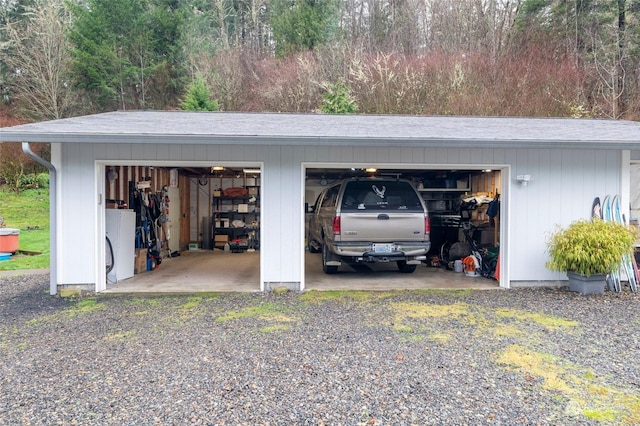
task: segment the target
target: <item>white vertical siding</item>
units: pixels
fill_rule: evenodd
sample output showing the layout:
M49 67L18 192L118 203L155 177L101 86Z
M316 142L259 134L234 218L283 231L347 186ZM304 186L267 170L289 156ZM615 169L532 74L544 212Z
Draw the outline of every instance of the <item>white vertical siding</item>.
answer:
M61 155L58 176L58 181L61 189L58 201L60 207L58 216L59 228L58 236L60 249L58 274L60 284L91 284L95 282L96 272L96 229L97 225L95 215L97 201L94 160L94 147L89 145L73 144L62 144Z
M530 281L563 279L565 275L548 271L544 266L548 258L546 251L546 242L549 236L558 226L563 227L576 220L589 218L594 197L618 193L620 186L619 170L620 166L618 151L534 150L526 150L511 150L508 155L512 170L511 212L510 259L511 280L516 281ZM532 180L526 187L514 181L515 177L520 174L531 174Z
M277 286L281 283L292 283L292 286L299 286L302 280L301 260L303 255L301 227L295 225L302 223L302 212L303 200L301 195L304 179L300 165L305 152L305 148L279 147L271 147L265 157L263 173L263 185L261 189L261 209L263 216L261 224L262 237L261 248L262 263L261 268L264 283L269 287Z
M333 163L337 167L349 167L354 164L383 166L389 164L431 168L495 166L511 167L512 181L506 174L501 177L507 191L503 196L504 211L510 210L512 218L500 218L508 227L508 235L501 235L502 243L510 242L509 251L504 258L509 260L510 278L515 281L555 280L563 276L546 270L546 237L556 224L565 225L576 219L589 217L592 199L596 196L619 193L621 182L621 153L615 150L517 149L468 149L411 147L291 146L238 145L86 144L62 144L57 166L60 171L60 214L59 219L60 239L59 284L77 284L94 283L96 275L95 255L97 228L97 207L95 161L143 163L158 162L203 161L208 165L218 162L244 162L263 165L261 196L261 257L262 283L301 283L303 274L303 174L301 163ZM210 195L208 186L202 191L196 189L200 210L191 236L200 231L202 214L209 214ZM530 174L533 180L525 187L515 182L517 174Z

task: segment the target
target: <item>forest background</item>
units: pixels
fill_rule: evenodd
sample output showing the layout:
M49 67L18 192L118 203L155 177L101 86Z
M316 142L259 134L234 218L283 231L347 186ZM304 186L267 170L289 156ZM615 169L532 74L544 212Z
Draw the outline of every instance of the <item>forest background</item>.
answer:
M188 98L196 96L202 109L232 111L309 112L349 112L379 114L559 117L585 117L640 120L640 0L80 0L0 0L0 127L23 121L39 121L114 110L186 108ZM0 176L26 173L25 164L6 165L18 147L0 143Z

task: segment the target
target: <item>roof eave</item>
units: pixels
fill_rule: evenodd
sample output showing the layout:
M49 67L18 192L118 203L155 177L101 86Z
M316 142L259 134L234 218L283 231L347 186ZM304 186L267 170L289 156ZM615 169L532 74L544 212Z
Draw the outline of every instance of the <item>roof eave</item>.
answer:
M640 141L605 141L607 142L576 140L508 140L480 139L412 138L383 138L369 137L365 138L304 136L226 135L140 134L113 134L20 132L4 131L2 135L2 142L82 143L101 144L210 144L227 145L232 144L293 146L298 145L306 146L313 145L338 146L345 145L376 146L440 147L468 149L473 148L545 148L562 149L566 148L577 149L640 149Z

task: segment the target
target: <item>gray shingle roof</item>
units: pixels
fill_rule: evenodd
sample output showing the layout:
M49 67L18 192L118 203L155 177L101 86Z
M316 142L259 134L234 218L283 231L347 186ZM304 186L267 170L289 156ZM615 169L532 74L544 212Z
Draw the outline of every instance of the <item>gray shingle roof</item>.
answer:
M434 116L296 114L258 113L210 113L175 111L118 111L4 128L0 129L0 141L111 143L168 143L223 144L238 143L296 145L324 144L329 145L383 145L469 147L558 147L640 149L640 122L582 119Z

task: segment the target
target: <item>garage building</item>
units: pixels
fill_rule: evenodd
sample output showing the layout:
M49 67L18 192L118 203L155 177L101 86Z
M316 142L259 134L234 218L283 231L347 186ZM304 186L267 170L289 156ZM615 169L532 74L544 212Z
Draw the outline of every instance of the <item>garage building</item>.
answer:
M434 210L447 211L446 204L451 192L481 193L500 200L499 220L486 238L500 246L499 286L561 285L566 276L546 270L546 238L557 227L588 216L595 196L619 195L625 216L635 219L635 189L630 184L636 160L640 161L640 123L611 120L338 115L126 111L114 112L4 128L0 134L2 142L22 142L28 152L28 142L52 143L52 241L51 294L55 294L61 286L81 286L99 292L107 289L104 236L107 232L107 210L120 200L128 203L129 181L139 190L166 195L170 201L162 231L171 233L171 247L158 247L168 253L187 251L191 245L203 250L222 248L229 239L256 250L259 266L259 282L254 290L267 291L281 285L297 290L305 290L305 205L312 204L323 183L350 172L363 172L370 168L414 180ZM251 219L243 216L243 235L229 235L233 218L215 215L221 211L252 213ZM247 190L240 200L213 205L229 187Z

